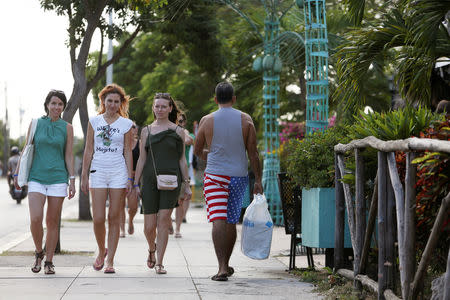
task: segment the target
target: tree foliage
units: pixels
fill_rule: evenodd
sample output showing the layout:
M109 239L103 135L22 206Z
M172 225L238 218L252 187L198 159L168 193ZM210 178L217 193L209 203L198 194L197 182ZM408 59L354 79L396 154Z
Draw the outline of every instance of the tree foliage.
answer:
M348 9L356 25L362 25L348 32L345 36L346 42L341 45L336 55L339 86L334 95L341 101L347 110L356 111L368 102L366 92L370 74L375 69L385 76L393 75L403 98L411 102L418 102L424 105L433 106L441 99L450 96L448 84L434 75L433 71L436 61L440 57L447 56L450 48L450 37L449 32L444 23L449 21L450 0L438 0L428 1L421 0L391 1L375 7L376 17L366 19L367 1L347 0Z

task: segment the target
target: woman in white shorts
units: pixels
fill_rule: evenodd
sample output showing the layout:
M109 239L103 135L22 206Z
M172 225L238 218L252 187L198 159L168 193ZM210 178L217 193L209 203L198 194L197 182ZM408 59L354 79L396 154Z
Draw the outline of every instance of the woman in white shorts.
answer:
M58 238L58 226L64 198L68 195L70 200L75 194L75 184L73 150L73 126L60 118L67 102L65 94L61 91L51 90L45 99L44 106L47 115L38 120L35 133L33 138L34 150L33 160L28 179L28 199L30 215L30 228L35 246L35 261L31 269L35 273L41 272L41 264L45 254L42 247L43 235L43 225L42 227L44 205L47 199L46 224L47 228L46 241L46 260L44 264L45 274L54 274L53 257ZM16 188L20 189L17 180L17 175L20 165L20 160L13 178ZM69 194L67 192L69 178Z
M87 194L90 189L92 197L92 205L94 232L99 249L97 257L93 264L94 270L102 270L107 256L104 273L115 273L113 262L118 243L120 230L120 215L125 197L132 189L132 160L131 141L133 136L131 129L133 123L128 118L128 105L129 99L122 87L115 84L110 84L103 88L99 94L100 104L100 110L99 115L92 117L89 121L84 154L81 184L82 191ZM105 223L106 199L109 199L108 220L108 248L105 247L105 238L106 232Z

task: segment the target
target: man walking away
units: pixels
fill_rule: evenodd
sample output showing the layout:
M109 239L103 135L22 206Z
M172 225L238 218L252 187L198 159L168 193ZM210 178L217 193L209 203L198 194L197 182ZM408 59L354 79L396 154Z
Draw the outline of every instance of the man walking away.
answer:
M204 194L206 201L208 222L213 222L212 237L219 266L218 273L210 279L217 281L226 281L234 273L234 269L228 265L236 239L236 225L240 216L243 199L248 182L248 159L255 175L254 194L263 193L261 178L261 168L257 149L256 132L251 116L232 107L236 100L233 87L229 82L221 82L216 87L214 100L218 105L219 109L201 119L194 148L194 154L207 161L204 178Z

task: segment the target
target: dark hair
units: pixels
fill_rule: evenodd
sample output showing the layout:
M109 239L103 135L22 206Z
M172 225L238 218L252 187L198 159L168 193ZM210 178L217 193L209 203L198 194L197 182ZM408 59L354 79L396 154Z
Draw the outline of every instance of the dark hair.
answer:
M172 108L172 110L169 115L168 118L171 122L176 123L177 123L178 113L179 115L180 111L177 106L174 100L171 96L170 93L156 93L154 97L154 100L159 99L164 99L169 101L169 106L173 107ZM153 111L153 115L156 119L156 116L154 112Z
M231 102L234 95L234 89L231 83L227 82L221 82L216 86L215 91L216 96L218 104L225 104Z
M122 87L118 85L113 83L106 86L102 89L98 95L100 102L99 114L103 114L106 110L106 108L104 102L106 98L109 94L117 94L119 95L121 100L121 104L118 111L119 115L125 118L128 118L128 104L130 100L130 96L127 95Z
M67 100L65 95L63 91L59 90L56 90L52 89L48 94L46 97L44 104L44 107L47 117L49 113L47 106L50 102L51 98L54 96L58 98L62 101L64 106L63 109L64 110L67 104Z

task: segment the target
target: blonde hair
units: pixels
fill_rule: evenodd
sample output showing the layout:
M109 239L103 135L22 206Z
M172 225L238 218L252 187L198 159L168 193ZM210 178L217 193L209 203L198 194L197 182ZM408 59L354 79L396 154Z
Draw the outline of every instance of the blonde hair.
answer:
M100 102L99 114L103 114L106 110L104 102L106 98L109 94L117 94L119 95L121 100L121 104L118 111L119 115L125 118L128 118L128 111L129 101L131 100L129 95L127 95L122 87L116 84L109 84L102 89L98 95Z

